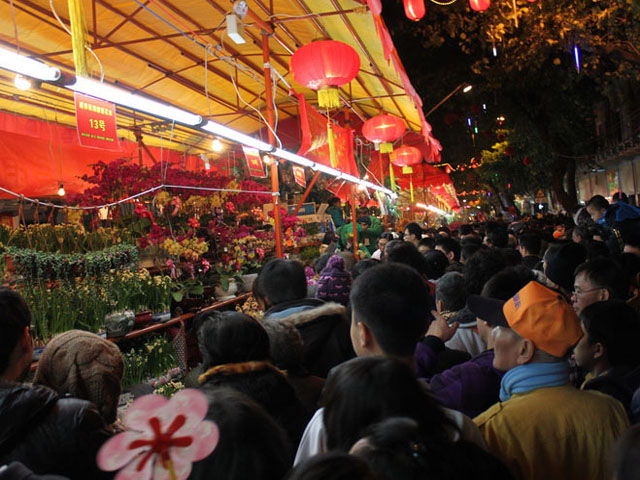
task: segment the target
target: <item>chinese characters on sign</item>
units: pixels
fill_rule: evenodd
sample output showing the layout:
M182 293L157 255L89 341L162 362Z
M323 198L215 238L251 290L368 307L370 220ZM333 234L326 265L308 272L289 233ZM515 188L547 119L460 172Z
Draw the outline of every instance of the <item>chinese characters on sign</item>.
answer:
M246 160L248 169L251 176L262 178L266 177L264 170L262 159L258 149L243 146L243 151L245 155Z
M295 182L302 187L306 187L306 178L304 168L300 166L295 166L295 164L292 168Z
M116 112L114 104L77 93L75 93L75 102L78 136L81 145L89 147L105 149L106 150L119 151L120 147L117 136L116 121Z

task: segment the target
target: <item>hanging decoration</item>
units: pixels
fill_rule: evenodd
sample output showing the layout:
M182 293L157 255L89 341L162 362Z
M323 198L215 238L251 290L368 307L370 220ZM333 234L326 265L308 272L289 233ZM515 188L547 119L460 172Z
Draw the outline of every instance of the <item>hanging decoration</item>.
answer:
M265 178L266 176L264 169L263 162L259 150L251 147L243 146L242 148L244 153L247 164L247 167L250 175L260 178Z
M410 166L406 166L402 168L402 173L406 175L406 174L410 175L410 198L411 202L414 202L414 190L412 174L413 174L413 168Z
M299 185L304 188L306 187L306 179L304 167L295 165L293 165L292 170L295 182Z
M391 163L399 167L405 167L409 166L416 165L422 162L422 154L418 148L410 146L403 146L396 149L390 157Z
M319 40L301 47L291 56L290 67L293 77L298 83L318 92L318 105L323 108L335 108L340 107L340 101L338 87L347 84L358 75L360 68L360 58L357 52L350 46L342 42L329 40Z
M376 149L383 153L391 153L393 150L393 144L391 143L401 137L406 132L406 126L403 120L396 116L388 114L382 114L371 118L364 123L362 127L362 134L368 140L374 143Z
M329 120L327 123L327 135L330 159L330 163L332 168L337 168L337 158L335 145L335 141L333 133L332 125Z
M414 21L418 21L423 18L426 12L425 4L425 0L404 0L404 8L407 18Z
M469 0L469 3L472 10L480 12L483 11L487 10L490 6L490 0Z

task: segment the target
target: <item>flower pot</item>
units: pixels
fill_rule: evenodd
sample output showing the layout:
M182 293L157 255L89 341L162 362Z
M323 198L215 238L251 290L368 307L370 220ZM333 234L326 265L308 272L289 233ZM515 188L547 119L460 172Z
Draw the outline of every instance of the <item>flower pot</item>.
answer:
M152 313L149 309L144 311L140 312L135 315L134 326L138 329L142 328L152 322Z
M238 286L234 278L229 282L229 286L227 290L223 290L221 286L216 286L215 291L215 297L219 300L223 297L233 297L238 291Z
M252 273L250 274L246 274L241 276L242 282L243 282L242 291L245 292L251 292L254 283L257 278L258 274L256 273Z
M135 315L133 311L127 310L128 311L110 313L105 316L105 327L108 337L112 338L123 337L132 330L135 320Z
M164 311L166 312L162 312L153 314L152 318L154 323L164 323L171 319L171 313L168 311Z

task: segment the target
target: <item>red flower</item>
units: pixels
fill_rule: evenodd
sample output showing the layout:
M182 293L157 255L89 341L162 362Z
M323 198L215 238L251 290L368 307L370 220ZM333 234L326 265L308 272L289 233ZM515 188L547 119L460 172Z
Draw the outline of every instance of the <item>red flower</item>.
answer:
M188 219L188 224L191 228L196 229L200 227L200 225L199 221L196 217L192 217Z

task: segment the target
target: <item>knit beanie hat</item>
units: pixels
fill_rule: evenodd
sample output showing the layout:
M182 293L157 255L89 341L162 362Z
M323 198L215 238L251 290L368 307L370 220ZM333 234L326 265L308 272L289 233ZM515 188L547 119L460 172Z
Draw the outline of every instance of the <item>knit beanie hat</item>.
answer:
M339 303L343 305L347 305L349 301L349 297L352 281L351 274L345 270L345 261L341 256L334 255L329 258L326 267L321 271L319 279L317 283L316 298Z
M545 272L546 277L557 285L569 292L573 290L574 273L577 267L586 260L586 250L583 245L573 242L568 242L557 246L553 244L547 251L544 258L545 266Z
M34 382L51 388L60 394L91 401L95 404L106 422L110 424L116 420L118 403L121 392L121 382L124 371L124 361L118 346L94 334L78 330L70 330L52 338L46 346L40 359Z

